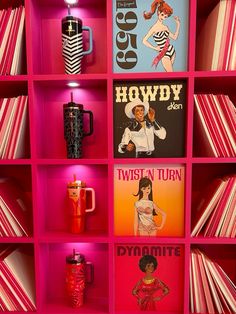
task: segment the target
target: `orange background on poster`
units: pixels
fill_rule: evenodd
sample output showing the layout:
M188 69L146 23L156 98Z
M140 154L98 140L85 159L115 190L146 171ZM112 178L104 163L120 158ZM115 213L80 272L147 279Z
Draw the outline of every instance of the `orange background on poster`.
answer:
M136 170L136 180L121 180L121 174L119 180L119 174L121 171L117 169L130 170L139 169L144 169L142 174L147 175L149 169L154 176L154 180L149 176L152 181L153 187L153 200L155 204L165 212L167 216L164 227L160 230L158 230L157 236L184 236L184 193L185 171L185 167L181 165L167 165L153 164L151 165L116 165L114 169L114 220L115 224L114 227L115 235L120 236L130 236L134 235L134 229L133 225L134 219L134 203L138 200L138 196L134 196L133 194L137 194L138 190L139 180L138 175L139 171ZM181 181L177 175L175 181L173 176L169 179L165 181L167 174L170 169L172 174L176 172L181 174ZM157 224L160 224L161 215L154 216ZM156 169L163 169L164 177L159 176L160 171Z

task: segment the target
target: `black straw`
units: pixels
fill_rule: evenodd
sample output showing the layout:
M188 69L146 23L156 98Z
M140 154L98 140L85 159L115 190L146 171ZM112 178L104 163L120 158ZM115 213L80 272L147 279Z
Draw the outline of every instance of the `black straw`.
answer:
M68 3L68 14L70 17L71 14L70 5Z

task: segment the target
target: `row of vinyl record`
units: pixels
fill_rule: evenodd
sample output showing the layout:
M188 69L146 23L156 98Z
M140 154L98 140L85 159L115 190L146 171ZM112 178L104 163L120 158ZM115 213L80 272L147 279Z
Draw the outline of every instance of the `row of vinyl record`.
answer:
M191 313L235 313L236 309L236 286L232 279L217 261L208 255L205 251L198 248L192 248L190 252L190 309ZM6 245L0 252L0 289L1 293L0 304L1 311L32 311L36 310L35 284L34 257L31 251L27 249L27 246L20 245ZM168 267L175 269L176 265L172 262L180 257L173 256L169 257L158 257L158 277L167 282L171 292L175 291L180 288L176 286L176 281L180 276L173 271L170 277L168 273ZM124 256L117 255L115 258L116 262L115 267L120 259L132 265L134 275L129 274L132 278L140 275L133 264L135 256ZM129 291L133 280L127 282L128 289L122 297L122 303L126 300L128 305L134 297ZM166 299L165 303L159 303L159 307L163 305L168 308L172 302L178 302L175 295L169 296ZM115 273L125 272L125 268L115 269ZM119 299L118 286L115 282L117 290L116 293L117 303ZM158 291L153 291L152 297L158 296ZM114 276L114 280L119 281L119 277ZM140 289L139 294L140 299L143 292ZM66 256L60 255L64 262ZM141 256L151 257L150 255L142 254ZM93 267L96 274L96 262ZM146 296L150 294L146 290ZM151 281L150 287L154 284ZM176 271L180 271L177 266ZM60 289L64 290L64 286ZM149 247L143 246L147 249Z
M207 190L198 207L196 212L195 221L191 235L191 236L195 236L202 235L205 237L229 237L234 238L236 235L236 175L223 178L219 178L214 180Z
M201 30L198 38L197 49L197 54L196 66L198 70L218 70L223 71L236 69L236 4L234 0L220 0L213 10L211 12L207 18Z
M201 138L201 144L196 148L201 155L205 154L210 157L236 157L236 108L235 106L227 95L199 94L194 95L196 109L196 113L195 118L196 126L199 131L196 136Z
M0 252L0 288L1 292L0 303L0 307L1 311L32 311L36 310L35 282L34 265L34 257L27 250L24 246L19 247L16 245L12 245L7 247Z
M206 237L219 237L236 238L236 174L225 177L219 177L213 180L203 192L199 195L197 204L194 205L192 212L192 228L191 237L201 236ZM32 203L29 195L22 190L17 182L10 178L2 178L0 181L0 237L11 237L32 236ZM174 217L178 212L179 225L183 225L184 207L184 198L181 191L184 191L184 175L182 180L172 184L172 190L167 188L171 183L167 181L157 183L158 179L152 184L152 193L156 200L155 201L161 207L160 214L153 213L153 221L159 225L160 221L156 222L156 216L159 220L162 216L162 226L165 230L164 235L169 236L173 228L173 223L177 223ZM132 208L134 200L131 195L139 182L133 181L119 180L115 179L114 212L115 235L134 235L133 230L133 210L130 215L120 209L126 204L125 208ZM126 228L120 227L121 223L126 218ZM120 185L126 188L122 195L120 195ZM145 167L141 169L151 173L151 168ZM166 203L167 198L176 200ZM123 172L130 168L123 167ZM159 168L159 172L165 168ZM179 229L175 235L179 235ZM156 234L160 237L160 231ZM138 234L142 237L146 234ZM167 215L168 221L165 220ZM120 167L118 171L122 171ZM173 213L173 205L175 209ZM177 191L177 196L174 192ZM157 197L157 190L159 194Z
M1 98L0 101L0 157L3 159L12 159L21 158L24 156L25 138L26 130L27 108L28 96L17 96L19 97L5 98Z
M32 214L30 198L22 191L24 190L20 188L18 183L16 184L12 179L6 178L2 178L0 181L0 236L11 237L32 236L32 229L31 231L32 223Z
M11 7L6 9L0 10L0 75L14 75L21 74L22 70L22 61L24 29L25 9L22 5L18 7L13 9Z
M226 272L222 268L219 264L210 259L208 256L198 249L194 249L191 251L190 270L190 301L191 313L208 313L212 314L217 313L236 313L236 286L228 276Z

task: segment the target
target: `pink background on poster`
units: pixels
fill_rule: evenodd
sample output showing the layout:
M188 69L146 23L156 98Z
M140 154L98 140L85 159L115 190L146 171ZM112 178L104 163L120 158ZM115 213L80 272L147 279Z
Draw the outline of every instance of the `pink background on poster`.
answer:
M156 256L158 264L157 268L155 271L154 275L164 282L169 287L170 291L168 295L155 305L157 311L174 312L183 312L183 289L184 261L184 251L181 245L166 244L166 245L153 244L151 245L145 245L150 248L151 246L166 247L179 247L180 256L167 256ZM120 244L115 246L115 311L139 311L139 308L137 304L137 299L132 294L132 290L139 279L140 280L145 274L139 269L138 263L141 256L129 256L126 254L118 257L118 247L135 246L144 247L144 245L134 244Z

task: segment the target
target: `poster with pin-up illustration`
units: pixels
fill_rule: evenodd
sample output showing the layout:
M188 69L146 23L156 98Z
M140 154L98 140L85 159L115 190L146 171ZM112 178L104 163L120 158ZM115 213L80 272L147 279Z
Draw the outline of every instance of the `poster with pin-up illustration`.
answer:
M145 158L168 157L185 157L185 152L186 100L186 81L174 79L172 80L124 81L115 81L113 84L113 111L114 117L113 121L114 129L114 158Z
M166 237L184 237L184 224L185 166L181 164L118 164L114 166L114 232L116 236L128 236L153 238Z
M113 0L113 71L117 73L144 72L166 72L187 71L187 66L188 31L189 27L189 1L187 0L130 0Z
M161 244L157 242L152 244L124 243L116 244L114 248L114 261L115 269L114 273L115 299L115 309L117 313L140 313L144 312L149 313L184 313L183 307L184 279L184 249L183 245L175 244Z

